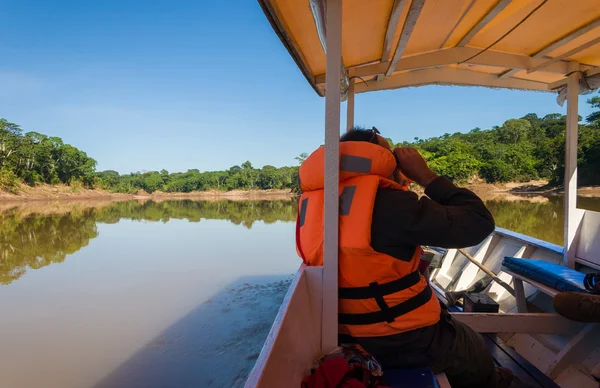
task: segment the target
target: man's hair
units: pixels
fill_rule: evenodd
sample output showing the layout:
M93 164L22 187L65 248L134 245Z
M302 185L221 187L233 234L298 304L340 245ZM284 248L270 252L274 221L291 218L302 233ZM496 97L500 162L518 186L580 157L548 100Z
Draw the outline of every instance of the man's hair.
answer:
M369 142L370 143L377 144L377 139L374 135L374 131L378 135L378 131L375 129L370 129L356 128L347 132L340 137L340 142L357 141Z

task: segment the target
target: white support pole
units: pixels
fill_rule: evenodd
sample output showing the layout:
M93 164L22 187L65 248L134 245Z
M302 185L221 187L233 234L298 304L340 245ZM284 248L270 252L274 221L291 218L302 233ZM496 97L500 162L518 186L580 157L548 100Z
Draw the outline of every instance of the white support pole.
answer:
M324 165L325 171L324 194L324 246L323 291L322 350L323 354L328 354L337 347L338 335L338 259L339 171L339 152L341 89L341 54L342 32L342 0L327 0L326 7L326 41L327 45L326 64L326 106L325 129L325 158Z
M563 255L564 265L571 268L574 267L575 252L577 247L576 235L581 220L581 216L577 208L577 171L578 127L578 105L579 83L580 72L574 72L568 76L567 91L567 119L565 153L564 198L564 251Z
M349 80L347 96L347 131L351 131L354 127L355 95L355 82L354 78L350 78Z

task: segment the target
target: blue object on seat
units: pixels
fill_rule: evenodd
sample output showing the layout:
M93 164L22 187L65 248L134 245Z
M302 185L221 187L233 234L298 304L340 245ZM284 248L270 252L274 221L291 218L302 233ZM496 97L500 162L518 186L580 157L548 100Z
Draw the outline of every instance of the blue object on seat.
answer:
M585 274L581 272L556 264L544 261L506 257L503 261L503 266L509 270L552 288L562 292L564 291L579 292L587 292L584 285L584 280Z
M422 368L420 369L384 369L384 379L386 384L391 388L440 388L440 387L434 374L429 368Z

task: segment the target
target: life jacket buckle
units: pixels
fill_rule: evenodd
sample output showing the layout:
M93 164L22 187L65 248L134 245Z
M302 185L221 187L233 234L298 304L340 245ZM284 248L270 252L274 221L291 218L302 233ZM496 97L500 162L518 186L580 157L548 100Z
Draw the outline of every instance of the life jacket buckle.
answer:
M391 313L390 309L387 303L385 302L384 295L381 290L378 282L373 282L368 285L374 292L376 302L381 310L386 322L390 323L394 322L395 318Z

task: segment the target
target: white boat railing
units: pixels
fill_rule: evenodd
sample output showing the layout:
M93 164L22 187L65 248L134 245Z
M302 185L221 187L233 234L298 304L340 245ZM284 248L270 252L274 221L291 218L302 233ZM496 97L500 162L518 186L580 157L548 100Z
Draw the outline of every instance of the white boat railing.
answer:
M312 362L324 353L329 353L337 345L338 233L339 144L342 70L346 73L342 59L342 0L318 0L325 10L325 84L326 88L325 117L324 267L301 268L292 284L257 363L247 383L247 387L275 387L284 382L286 386L298 386L301 378L309 373ZM374 75L384 82L360 83L355 86L353 77L349 79L348 90L347 128L351 128L354 121L354 92L361 92L438 83L453 85L473 85L551 91L567 85L567 117L564 182L565 186L565 245L561 247L499 228L481 244L465 249L475 260L500 276L504 282L511 283L513 277L501 271L502 259L507 256L544 260L574 268L579 265L600 270L600 213L580 210L576 207L577 185L577 161L578 99L582 74L591 77L597 74L598 68L590 69L574 61L562 62L560 74L567 77L549 84L510 78L520 67L511 65L512 70L499 76L457 69L414 68L391 78L401 58L424 2L411 3L406 29L402 33L391 62L383 61L372 65L387 67ZM482 271L455 249L446 251L444 262L432 275L433 279L445 289L464 289L478 280ZM581 356L583 352L578 348L587 342L584 334L565 343L566 348L557 355L551 354L548 362L553 363L549 369L546 362L532 362L554 377L572 361L571 355ZM282 40L315 89L317 81L322 85L323 75L309 73L300 53L294 48L299 44L283 31L279 31ZM503 312L510 312L518 308L515 298L494 282L485 290L498 301ZM514 347L530 361L536 359L536 354L525 354L533 348L526 341L550 342L528 334L515 334L520 342ZM486 65L506 66L506 55L494 54ZM525 298L539 292L528 283L518 291ZM574 36L579 29L546 47L563 44ZM489 13L478 24L483 25L493 19L496 13ZM520 315L499 318L509 320L518 326ZM471 58L493 55L484 49ZM542 67L549 67L557 61L543 60ZM530 64L524 68L533 71L541 68ZM450 65L460 62L460 58L443 64ZM556 317L532 318L547 321ZM277 13L267 10L271 18ZM468 33L463 39L469 40L472 36ZM273 5L264 4L265 9L270 9ZM590 329L589 335L594 334L596 329ZM447 55L448 51L434 54ZM535 334L535 324L530 328Z
M254 367L244 386L249 387L280 387L282 381L286 381L286 386L299 387L303 378L309 374L314 362L321 356L322 320L322 301L323 267L307 267L302 265L297 272L288 290Z

